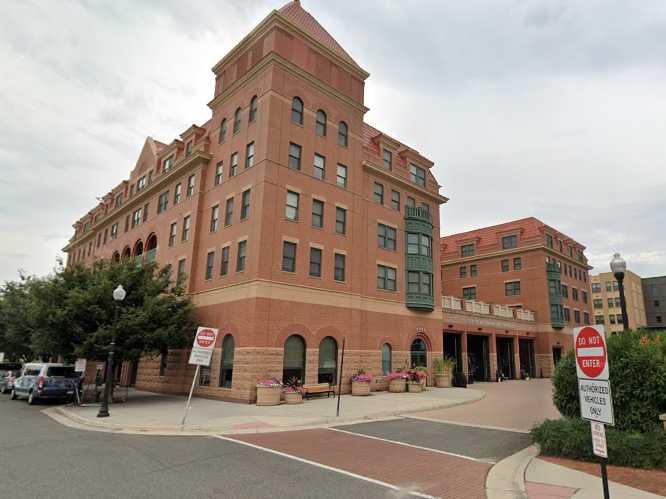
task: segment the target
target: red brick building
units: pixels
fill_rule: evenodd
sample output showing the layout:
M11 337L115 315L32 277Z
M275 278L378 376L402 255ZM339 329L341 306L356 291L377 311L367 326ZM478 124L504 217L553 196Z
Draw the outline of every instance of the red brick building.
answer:
M527 218L441 238L441 266L442 292L445 297L445 352L458 356L463 364L473 371L477 379L494 379L498 369L510 377L516 377L519 372L550 376L554 365L562 355L572 348L572 328L590 323L591 310L588 272L590 267L584 254L584 246L553 228L534 218ZM463 304L470 309L509 319L519 317L524 319L511 329L510 324L476 323L464 325L456 308L462 308Z

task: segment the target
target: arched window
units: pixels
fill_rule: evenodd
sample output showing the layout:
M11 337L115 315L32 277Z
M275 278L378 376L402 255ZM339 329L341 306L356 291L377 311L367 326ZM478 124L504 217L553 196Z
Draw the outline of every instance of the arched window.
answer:
M257 112L257 103L258 99L256 95L254 96L253 96L250 102L249 115L249 122L253 122L256 120Z
M240 107L235 111L233 127L233 133L235 134L239 132L240 131L241 123L241 115L242 111Z
M323 339L320 344L319 349L318 383L328 383L332 385L336 385L337 373L337 343L335 339L329 336Z
M225 142L226 138L227 128L227 118L223 119L220 126L218 143L219 142L221 144Z
M418 367L427 367L427 347L423 339L417 338L411 343L410 354L410 361L411 368Z
M122 260L125 261L130 259L131 255L131 251L128 245L127 247L125 247L122 253Z
M304 339L299 335L292 335L285 341L283 363L283 374L282 378L284 383L292 378L296 378L303 382L305 381L305 355L306 357L305 343Z
M223 388L231 388L232 384L234 357L235 344L232 334L227 334L224 339L222 345L221 363L220 367L219 386Z
M382 371L383 375L387 375L391 372L392 368L392 350L391 346L387 343L385 343L382 348Z
M140 262L142 260L143 250L144 249L143 242L140 240L135 243L133 255L135 261L139 261Z
M347 124L343 121L342 120L339 124L338 129L338 139L339 145L346 147L347 147L348 143L348 128Z
M316 114L316 134L322 137L326 136L327 126L327 118L326 113L322 110L318 110Z
M156 257L157 239L156 234L151 234L148 239L146 245L146 261L151 262L155 261Z
M304 111L303 101L298 97L294 97L292 101L292 109L291 118L292 122L303 125L303 109Z
M120 253L119 255L118 251L115 251L112 256L112 262L116 263L120 262Z

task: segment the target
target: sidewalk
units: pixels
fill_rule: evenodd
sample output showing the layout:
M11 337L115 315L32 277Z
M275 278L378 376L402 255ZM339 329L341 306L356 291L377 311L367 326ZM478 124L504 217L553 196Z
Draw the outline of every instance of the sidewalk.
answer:
M97 418L98 404L81 407L53 407L43 411L61 423L85 429L131 433L171 435L177 434L192 435L278 431L392 417L401 414L454 406L476 401L484 397L484 392L472 389L448 388L430 388L424 393L402 393L374 392L368 397L343 395L340 401L340 417L336 417L337 398L326 398L310 399L299 405L283 405L266 407L198 398L193 398L185 428L180 427L186 403L186 397L166 395L130 390L127 403L112 404L110 408L111 417Z

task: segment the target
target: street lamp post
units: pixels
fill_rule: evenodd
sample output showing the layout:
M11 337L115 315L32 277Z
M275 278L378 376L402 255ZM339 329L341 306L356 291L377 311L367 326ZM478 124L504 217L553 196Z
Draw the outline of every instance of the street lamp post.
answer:
M620 295L621 310L623 323L623 330L626 331L629 329L628 318L624 288L623 280L624 280L626 269L626 261L621 257L619 253L615 253L610 263L610 267L617 281Z
M118 304L124 300L126 296L126 292L122 286L123 285L119 285L113 292L114 306L114 325L112 339L109 348L106 365L106 375L104 395L97 417L106 417L110 416L108 408L109 400L111 393L111 388L114 381L113 372L113 362L115 342L115 329L118 319L119 311Z

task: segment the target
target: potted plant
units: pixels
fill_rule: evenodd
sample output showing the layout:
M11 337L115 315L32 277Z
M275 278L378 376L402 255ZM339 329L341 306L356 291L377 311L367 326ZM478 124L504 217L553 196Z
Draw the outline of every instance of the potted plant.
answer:
M276 378L259 380L256 385L257 391L257 395L256 406L266 406L279 405L280 403L282 388L282 383Z
M410 375L406 372L402 371L402 369L399 369L389 374L386 378L389 382L389 392L394 393L401 393L406 391L406 382Z
M424 391L426 388L427 381L429 373L429 372L427 368L422 366L418 366L414 368L414 371L418 371L422 374L420 377L420 382L422 385Z
M285 401L288 404L301 404L303 401L303 397L305 394L305 390L302 385L299 379L294 377L285 383L283 390Z
M353 396L366 396L370 394L370 389L372 380L371 376L366 374L364 369L359 369L355 375L351 377L352 393Z
M409 381L408 384L408 391L411 393L420 393L423 391L423 387L424 381L427 375L423 370L417 369L413 369L408 372Z
M449 357L443 358L438 357L434 359L435 383L438 388L451 387L452 385L452 378L453 370L456 364L455 360Z

